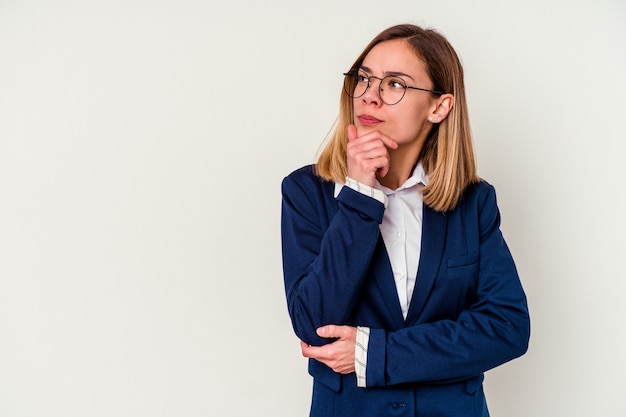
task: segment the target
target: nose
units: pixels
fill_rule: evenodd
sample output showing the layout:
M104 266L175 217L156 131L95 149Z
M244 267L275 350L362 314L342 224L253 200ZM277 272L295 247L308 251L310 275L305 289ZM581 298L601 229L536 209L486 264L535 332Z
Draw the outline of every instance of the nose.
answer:
M380 96L380 84L382 81L381 79L374 77L370 77L369 82L369 86L368 88L361 98L365 104L372 104L378 107L382 106L382 100Z

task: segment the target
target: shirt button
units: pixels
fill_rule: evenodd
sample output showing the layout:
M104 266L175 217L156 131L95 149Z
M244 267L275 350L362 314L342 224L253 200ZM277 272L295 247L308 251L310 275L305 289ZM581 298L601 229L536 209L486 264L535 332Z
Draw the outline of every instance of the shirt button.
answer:
M401 236L401 232L399 231L396 232L396 237L399 238Z

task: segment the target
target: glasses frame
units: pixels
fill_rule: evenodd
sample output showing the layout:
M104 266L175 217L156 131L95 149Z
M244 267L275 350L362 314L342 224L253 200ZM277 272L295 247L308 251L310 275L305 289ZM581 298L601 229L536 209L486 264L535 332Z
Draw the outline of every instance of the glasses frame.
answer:
M390 78L400 78L396 76L377 77L370 75L359 69L354 69L342 74L345 76L344 83L344 91L350 98L360 98L366 93L371 86L371 80L374 79L379 80L378 91L378 95L383 103L390 105L394 105L400 102L405 96L407 89L410 89L428 92L440 96L446 93L435 90L428 89L407 85L402 79L404 86L404 91L401 97L395 103L387 103L383 97L382 90L383 80ZM348 91L348 86L346 82L349 76L354 78L353 91L356 86L356 77L360 73L365 74L368 81L367 87L365 89L360 95L356 96Z

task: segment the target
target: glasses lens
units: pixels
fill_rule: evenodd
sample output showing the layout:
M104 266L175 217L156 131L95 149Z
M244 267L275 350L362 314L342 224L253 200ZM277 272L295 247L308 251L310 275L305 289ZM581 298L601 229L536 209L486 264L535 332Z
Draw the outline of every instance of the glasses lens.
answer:
M392 105L398 103L403 97L407 88L405 83L402 79L398 77L389 76L384 78L381 81L379 89L381 99L385 104Z
M368 87L369 83L369 79L366 73L359 71L354 70L346 73L344 81L344 89L347 95L353 98L359 98L364 94Z
M380 81L378 89L381 100L386 104L391 105L398 103L404 97L407 87L403 79L395 76L388 76L381 79L369 76L364 72L360 70L356 71L351 71L345 74L344 85L344 89L347 95L353 98L358 98L364 95L367 90L371 85L372 79Z

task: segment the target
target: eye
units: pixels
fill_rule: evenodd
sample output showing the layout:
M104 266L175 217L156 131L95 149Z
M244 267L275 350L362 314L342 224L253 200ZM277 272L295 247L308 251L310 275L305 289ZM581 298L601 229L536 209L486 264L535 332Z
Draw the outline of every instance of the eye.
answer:
M385 80L384 84L385 88L391 89L394 90L401 90L406 88L406 85L402 79L397 77L386 77Z
M368 84L369 82L369 77L366 75L362 73L358 73L355 77L357 83L362 84Z

